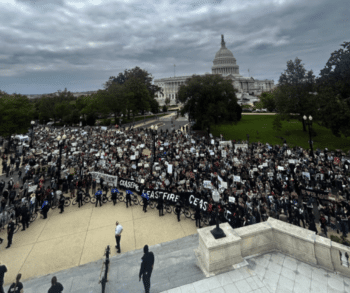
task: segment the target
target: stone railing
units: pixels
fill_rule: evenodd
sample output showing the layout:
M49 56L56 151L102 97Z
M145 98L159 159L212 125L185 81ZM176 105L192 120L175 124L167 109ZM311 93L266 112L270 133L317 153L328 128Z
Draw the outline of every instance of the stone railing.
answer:
M350 252L350 248L315 234L315 232L293 225L275 219L270 217L266 222L240 228L234 229L227 223L220 224L220 228L224 230L227 237L215 240L210 231L216 226L214 226L198 229L199 239L199 246L195 251L198 261L198 265L207 277L221 273L235 268L244 262L245 257L266 253L274 251L279 251L303 262L318 266L330 271L335 271L344 275L350 278L349 258Z

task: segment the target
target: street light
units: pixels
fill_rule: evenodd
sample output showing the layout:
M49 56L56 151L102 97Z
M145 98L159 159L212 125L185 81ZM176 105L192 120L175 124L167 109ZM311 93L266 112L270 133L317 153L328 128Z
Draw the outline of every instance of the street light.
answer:
M66 137L65 133L62 137L60 136L57 137L58 144L59 148L59 158L57 174L58 179L60 179L61 172L62 158L62 149L65 144Z
M152 173L153 167L155 159L155 138L157 134L158 126L156 125L152 125L151 128L151 134L153 139L152 142L153 140L152 156L153 158L151 164L151 175Z
M216 204L216 227L212 230L211 231L212 234L215 239L219 239L227 236L225 234L224 232L219 226L219 211L218 213L219 207L218 207L220 200L220 196L218 190L215 190L214 188L212 195L213 199Z
M33 130L35 123L36 122L32 120L31 122L32 130L31 137L32 135L30 145L31 149L33 146L32 141L33 143Z
M303 118L305 122L308 126L309 130L309 143L311 150L311 156L314 160L313 146L313 143L311 139L312 139L311 136L311 129L312 121L312 117L311 115L307 118L304 114Z
M82 179L82 170L84 167L84 158L85 152L84 154L85 150L85 147L82 147L82 154L81 152L82 163L80 169L80 179Z

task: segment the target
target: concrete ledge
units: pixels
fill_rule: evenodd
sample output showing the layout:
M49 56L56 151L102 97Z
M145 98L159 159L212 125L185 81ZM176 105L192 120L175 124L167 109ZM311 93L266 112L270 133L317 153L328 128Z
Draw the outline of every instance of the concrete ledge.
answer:
M211 276L230 269L234 269L236 265L242 263L244 258L254 255L275 251L279 251L302 261L313 265L317 265L327 270L338 272L350 278L350 248L317 235L313 232L270 217L266 222L240 228L233 230L228 223L219 225L225 232L227 237L216 240L210 232L215 226L208 227L198 230L199 238L199 245L196 251L199 265L206 276Z
M199 260L198 263L199 266L206 275L210 275L219 273L232 269L233 265L243 262L243 258L241 252L240 241L241 243L241 238L234 233L232 227L228 223L220 224L220 228L224 230L226 237L219 239L214 238L211 232L215 227L214 226L198 229L199 239L199 247L195 252Z

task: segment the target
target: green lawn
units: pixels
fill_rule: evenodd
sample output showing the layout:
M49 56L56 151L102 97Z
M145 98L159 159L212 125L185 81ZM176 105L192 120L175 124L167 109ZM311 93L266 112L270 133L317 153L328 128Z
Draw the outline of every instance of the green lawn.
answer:
M289 147L299 146L305 149L309 149L309 138L308 127L306 132L302 132L302 123L297 120L292 119L289 121L282 121L282 130L277 132L272 129L273 125L274 115L242 115L241 121L235 125L224 124L224 125L212 126L211 131L214 136L220 136L221 133L226 140L246 140L248 133L250 137L249 141L254 142L269 143L270 145L283 144L282 140L276 136L285 138ZM335 137L330 130L320 126L315 122L313 122L312 127L316 132L317 136L312 138L314 151L318 148L322 150L326 148L333 151L340 149L347 154L350 149L350 138L340 137ZM285 133L289 130L289 134Z

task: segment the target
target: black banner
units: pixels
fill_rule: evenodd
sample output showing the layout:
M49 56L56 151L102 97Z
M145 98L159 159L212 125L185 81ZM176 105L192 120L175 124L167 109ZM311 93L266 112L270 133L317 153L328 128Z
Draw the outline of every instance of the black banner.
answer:
M301 192L304 197L309 196L313 196L311 197L318 198L324 200L337 200L338 197L330 192L324 192L326 191L312 189L300 188L301 190Z
M119 186L125 188L127 190L135 191L136 192L140 193L141 189L141 188L140 184L134 181L128 179L124 179L120 178L118 181Z
M158 200L159 197L162 197L164 201L168 201L169 203L174 205L180 200L186 205L188 205L195 208L198 204L202 211L206 211L208 207L208 202L205 200L198 197L193 194L188 192L174 193L163 190L155 190L144 188L141 193L147 193L151 201L152 200Z

